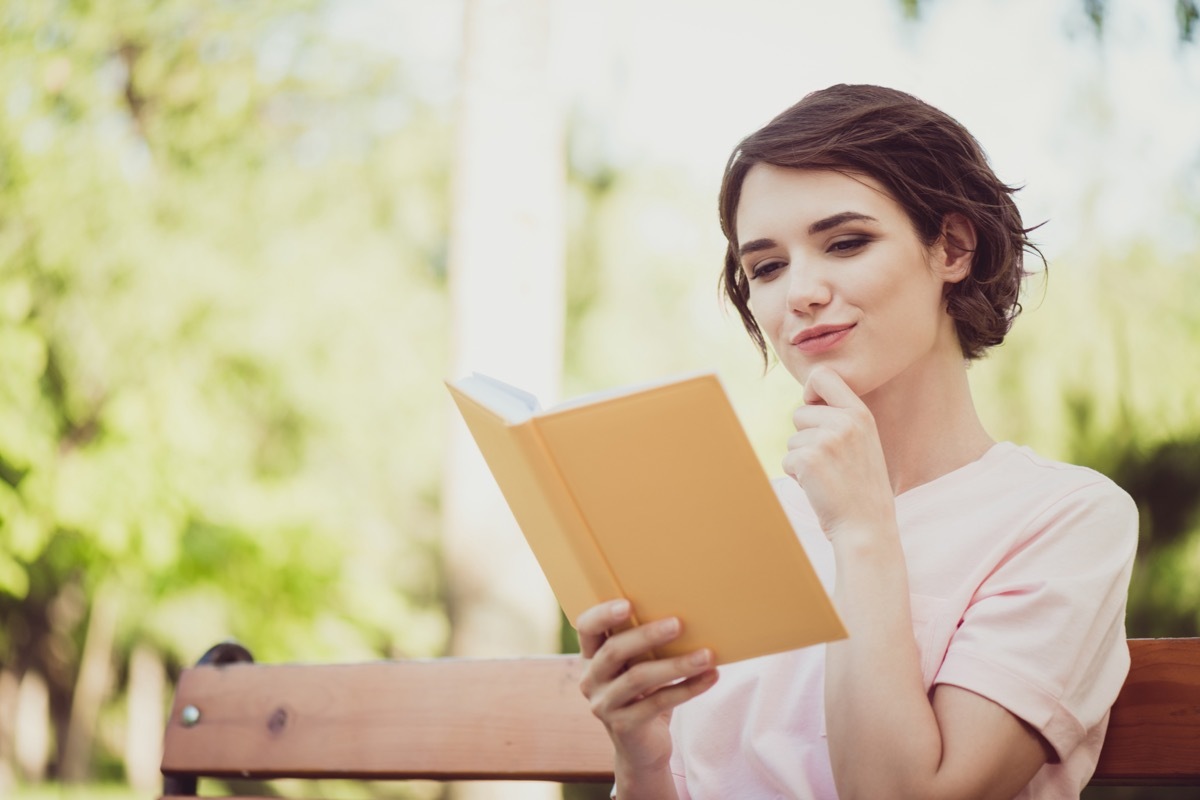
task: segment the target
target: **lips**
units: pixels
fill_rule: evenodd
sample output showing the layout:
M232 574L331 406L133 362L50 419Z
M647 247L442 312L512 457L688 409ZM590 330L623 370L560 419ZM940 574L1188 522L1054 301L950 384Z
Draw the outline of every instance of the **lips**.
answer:
M801 350L808 353L816 353L831 349L847 337L854 328L855 324L845 325L821 325L813 326L802 331L791 340L792 344Z

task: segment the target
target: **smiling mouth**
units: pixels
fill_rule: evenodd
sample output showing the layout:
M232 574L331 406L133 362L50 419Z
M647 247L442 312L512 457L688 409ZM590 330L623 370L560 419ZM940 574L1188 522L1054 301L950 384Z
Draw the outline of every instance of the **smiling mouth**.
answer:
M792 344L802 351L808 353L818 353L832 348L842 341L854 329L855 324L841 326L817 326L803 331L792 339Z

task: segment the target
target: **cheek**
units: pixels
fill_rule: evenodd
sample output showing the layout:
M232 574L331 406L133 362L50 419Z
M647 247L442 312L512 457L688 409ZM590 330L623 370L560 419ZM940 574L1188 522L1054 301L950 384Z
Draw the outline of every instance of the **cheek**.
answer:
M787 317L783 298L778 293L772 291L774 284L767 284L751 294L749 306L756 321L768 341L772 341L778 338L782 333L783 324Z
M925 348L932 347L948 333L954 330L953 321L947 311L940 284L932 285L914 281L914 285L895 294L896 302L891 319L895 327L897 344L904 343L906 347Z
M944 314L944 283L930 272L923 262L918 262L911 270L907 270L895 275L888 285L879 287L879 296L889 298L907 314L925 319L933 319Z

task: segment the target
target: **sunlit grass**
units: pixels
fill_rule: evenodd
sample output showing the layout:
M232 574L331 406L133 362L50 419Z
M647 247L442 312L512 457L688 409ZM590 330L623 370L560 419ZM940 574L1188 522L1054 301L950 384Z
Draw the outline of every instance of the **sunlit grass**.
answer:
M71 784L46 783L29 786L17 786L8 797L12 800L136 800L147 800L150 795L123 784Z

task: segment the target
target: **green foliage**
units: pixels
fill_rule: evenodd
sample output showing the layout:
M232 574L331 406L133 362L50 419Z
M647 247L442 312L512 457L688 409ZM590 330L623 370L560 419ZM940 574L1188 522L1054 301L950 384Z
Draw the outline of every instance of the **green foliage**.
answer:
M1174 0L1174 11L1180 43L1193 43L1197 24L1200 20L1200 4L1195 0ZM1079 0L1080 11L1098 37L1103 35L1107 12L1108 0ZM897 0L904 18L911 20L919 19L922 7L931 4L934 0Z
M262 659L339 660L439 652L446 634L436 549L440 449L446 403L438 380L447 370L445 254L449 185L448 123L416 100L390 58L327 34L329 10L315 0L274 0L250 5L224 0L17 0L0 9L0 669L41 671L52 688L52 713L65 725L92 601L103 591L121 611L113 657L120 663L136 641L152 641L172 666L189 663L216 640L238 637ZM1044 300L1035 292L1009 343L972 370L982 411L994 433L1112 474L1140 502L1144 528L1129 625L1134 634L1186 633L1200 628L1195 575L1200 566L1200 375L1184 361L1200 344L1200 322L1188 305L1199 289L1197 255L1170 256L1147 248L1054 265ZM574 175L569 263L566 395L692 369L718 368L768 468L777 463L799 392L781 369L764 378L737 319L721 317L715 285L723 247L710 207L716 191L659 171L599 167ZM1177 0L1182 37L1194 29L1196 3Z
M1028 309L1003 347L972 371L982 413L999 435L1028 443L1050 455L1096 468L1123 486L1138 503L1141 520L1139 552L1131 589L1128 629L1131 636L1200 635L1200 598L1195 577L1200 570L1200 404L1200 374L1191 365L1200 346L1200 326L1189 301L1200 292L1200 252L1168 256L1145 244L1120 252L1052 264L1048 281L1028 298Z
M1197 25L1200 21L1200 4L1193 0L1176 0L1175 8L1176 18L1181 40L1188 42L1193 42Z
M171 664L189 663L217 639L240 638L261 658L343 659L438 652L446 635L434 542L441 388L427 377L444 372L443 321L447 170L446 122L414 101L393 64L348 41L313 34L327 23L324 8L308 0L257 3L126 0L30 2L8 3L0 14L0 652L0 669L36 669L49 679L57 724L64 725L92 596L103 587L122 611L115 656L120 661L135 641L153 641Z

